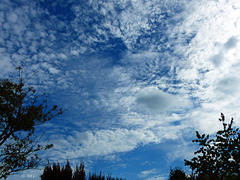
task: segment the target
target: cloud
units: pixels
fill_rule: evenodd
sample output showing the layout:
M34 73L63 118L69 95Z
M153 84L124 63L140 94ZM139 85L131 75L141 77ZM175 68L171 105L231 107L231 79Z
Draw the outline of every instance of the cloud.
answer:
M181 11L181 9L184 5L185 1L178 2L174 1L161 2L157 1L146 2L144 1L126 1L119 3L113 1L109 1L102 4L101 11L105 18L103 23L105 27L109 28L110 32L115 36L121 38L128 49L133 52L137 52L142 50L155 49L166 49L164 44L162 43L166 38L165 33L166 27L168 30L168 22L171 21L174 16L176 11ZM115 10L119 9L120 11ZM158 45L161 43L162 45Z
M225 112L236 116L236 114L232 108L237 106L237 100L240 96L234 91L238 89L238 74L237 69L239 69L237 63L239 60L239 46L238 39L239 33L237 30L240 23L238 16L240 4L238 1L230 1L232 2L223 1L216 3L212 1L197 2L191 1L188 5L193 7L185 11L190 15L185 17L180 25L176 27L176 31L173 27L171 34L175 33L178 35L184 33L191 34L195 33L195 35L188 44L178 46L180 39L177 38L174 52L183 55L181 59L174 62L176 69L177 78L182 84L180 90L183 94L187 93L192 101L196 106L194 109L191 109L189 114L186 114L186 119L188 116L191 120L189 123L197 129L200 129L205 132L215 132L217 128L221 128L218 124L217 120L220 112ZM210 130L212 126L216 127L214 131ZM224 97L230 97L227 101Z
M217 54L212 57L211 56L211 60L216 67L219 67L224 60L224 55L221 51L221 53Z
M161 170L155 168L153 169L143 171L142 170L138 176L140 178L146 180L164 180L170 175L166 173L161 173L160 174Z
M12 69L14 69L12 64L11 63L10 58L6 55L4 55L0 54L1 64L0 69L0 73L1 77L4 77L8 75L9 73L10 72L14 70Z
M227 56L232 49L238 49L237 44L238 46L238 42L239 40L235 37L230 37L223 45L217 44L218 48L221 47L218 51L220 51L216 54L214 55L210 58L210 62L211 60L215 66L215 67L219 67L223 65L224 61L228 61L228 57Z
M60 137L55 136L52 140L55 146L54 148L54 152L57 152L59 157L63 159L68 157L74 158L94 156L103 156L112 154L116 153L125 152L131 151L139 146L147 144L151 142L159 142L160 140L150 131L146 131L139 129L140 130L117 129L113 130L106 130L88 131L80 133L76 132L75 131L75 135L66 137L65 140ZM64 154L67 152L65 156Z
M237 45L239 41L237 37L232 37L228 39L228 40L224 45L225 48L227 49L231 49L237 46Z
M159 176L154 176L147 179L145 180L165 180L166 178L166 176L158 175Z
M192 68L189 67L189 68L180 69L177 73L176 71L177 75L177 77L180 79L189 81L198 79L199 78L199 74L197 70L198 69Z
M51 67L50 66L49 71L50 73L54 74L58 74L60 71L55 68Z
M152 176L158 173L159 170L158 170L154 168L154 169L144 171L143 170L139 176L140 178L144 178L144 179L149 176Z
M177 106L179 102L179 98L175 96L161 91L156 88L152 87L148 87L148 88L143 89L139 96L136 98L136 102L139 107L147 110L151 112L159 112L169 110L171 107L176 106Z
M174 119L175 120L180 118L173 117L168 120L164 118L164 116L156 118L156 120L151 119L152 117L148 115L148 119L144 118L141 126L136 126L133 129L134 125L131 122L129 127L125 123L117 125L118 127L123 126L123 128L112 128L117 126L116 122L112 124L108 122L103 122L102 119L99 123L105 124L101 127L105 127L104 129L100 129L100 126L95 124L96 127L95 130L88 130L76 131L76 129L72 129L72 126L66 124L66 132L58 132L53 131L52 133L49 132L45 135L49 134L50 142L54 144L54 148L47 152L47 157L52 161L63 161L69 159L73 161L80 158L103 157L113 156L122 153L128 152L151 143L157 144L170 139L175 140L182 136L188 124L181 124L177 126L170 123L175 123ZM126 119L127 122L133 118L128 118L130 119ZM89 119L88 124L92 122ZM122 125L125 124L126 128ZM56 124L54 127L57 129Z
M217 85L216 90L219 94L220 93L219 95L220 97L218 98L224 98L225 95L225 98L229 98L229 96L233 96L236 97L236 93L240 92L239 91L240 85L240 79L239 77L229 76L227 77L226 77L220 80ZM220 94L221 94L222 94L221 96Z
M89 150L94 148L92 147L98 147L98 152L95 152L94 155L99 154L100 155L107 154L111 154L117 152L125 152L131 150L132 150L141 144L147 144L150 142L157 142L159 141L152 132L148 131L137 130L117 129L115 130L100 130L93 134L90 132L88 132L84 135L88 136L82 141L83 148L83 152L84 150L85 154L93 155L94 154L89 153Z

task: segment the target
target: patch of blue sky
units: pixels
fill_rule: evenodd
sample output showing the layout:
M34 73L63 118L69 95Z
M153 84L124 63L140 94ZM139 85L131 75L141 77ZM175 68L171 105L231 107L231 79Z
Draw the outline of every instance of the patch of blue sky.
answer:
M97 51L98 57L104 59L111 59L111 64L112 66L117 65L121 65L120 59L126 54L128 50L121 38L117 38L110 36L109 37L107 41L105 41L97 43L96 42L94 46L91 47L93 48ZM93 55L96 53L95 51ZM109 63L108 65L110 65Z
M73 11L72 12L72 8L74 4L74 3L70 1L58 1L57 3L53 1L49 0L46 0L38 2L39 6L47 11L49 14L50 15L56 16L58 20L69 21L73 20L75 17L75 15ZM67 13L67 17L66 15Z
M137 148L128 153L123 153L115 154L114 160L116 161L112 162L111 157L111 155L105 159L103 158L98 159L93 158L97 162L91 167L94 173L94 170L98 172L101 168L106 174L109 173L115 175L119 177L130 179L145 179L150 177L154 174L145 175L140 173L143 171L154 169L156 169L156 174L162 174L167 175L169 170L163 170L159 167L170 163L168 157L164 155L163 150L160 149L158 145L154 144L152 144L145 146L141 146L141 145ZM151 153L148 152L151 151ZM111 170L110 172L108 171Z

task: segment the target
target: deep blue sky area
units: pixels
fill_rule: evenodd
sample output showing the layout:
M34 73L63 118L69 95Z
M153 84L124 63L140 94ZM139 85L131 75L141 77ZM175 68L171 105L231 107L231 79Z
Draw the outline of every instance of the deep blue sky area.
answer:
M222 125L217 121L222 111L229 120L233 116L236 120L234 126L239 126L240 72L240 30L240 0L222 0L218 1L200 0L153 0L149 1L141 0L58 0L54 1L46 0L1 0L0 5L0 78L17 79L17 72L15 68L20 65L23 67L23 77L27 80L26 85L35 87L39 94L47 92L49 105L56 104L66 110L62 116L54 119L38 127L36 131L37 135L45 131L42 143L47 140L55 145L52 149L40 153L41 158L47 162L65 164L68 159L73 167L83 159L87 172L99 172L125 178L129 180L167 180L171 168L179 166L190 173L190 169L184 166L184 159L189 159L193 157L197 146L192 143L197 129L200 133L214 134ZM15 175L9 176L9 180L21 179L26 180L31 179L38 180L43 170L43 165L37 170L28 170Z

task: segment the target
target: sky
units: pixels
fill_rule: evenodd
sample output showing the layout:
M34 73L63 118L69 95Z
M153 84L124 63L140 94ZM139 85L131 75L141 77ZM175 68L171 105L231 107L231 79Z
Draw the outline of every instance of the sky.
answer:
M134 0L37 0L33 1L25 0L1 0L0 5L0 77L17 80L16 66L23 66L23 77L27 80L26 85L35 87L38 93L46 92L48 96L48 101L50 105L56 104L66 110L63 115L48 122L37 128L37 135L45 131L42 143L48 141L54 144L54 148L40 153L43 160L65 164L68 158L72 167L84 161L87 171L104 173L132 180L166 180L171 168L178 166L190 173L190 169L184 166L184 159L191 159L197 147L191 142L195 137L196 129L201 133L213 134L222 127L218 119L223 111L228 121L232 116L235 120L234 125L239 127L240 83L240 0ZM19 179L26 180L37 180L43 171L40 166L39 170L29 170L9 177L9 180Z

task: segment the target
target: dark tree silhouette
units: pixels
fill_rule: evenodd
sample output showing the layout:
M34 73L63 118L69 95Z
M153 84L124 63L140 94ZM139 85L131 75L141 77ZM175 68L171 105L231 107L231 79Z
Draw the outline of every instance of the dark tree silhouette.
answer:
M89 173L89 177L88 180L106 180L104 179L109 180L124 180L124 179L116 177L117 178L114 178L109 175L108 175L106 178L104 174L103 176L101 171L99 175L96 174L96 172L93 174Z
M66 180L71 180L72 178L72 169L69 163L69 161L67 161L67 164L62 168L61 173L61 178L59 179Z
M100 175L98 175L95 173L93 174L89 173L89 177L88 180L105 180L105 176L101 174L103 173L100 172Z
M59 163L55 164L54 162L52 169L52 179L53 179L57 180L62 178L61 173L61 169Z
M51 168L51 165L48 163L45 168L43 174L41 176L41 180L56 180L60 178L61 172L60 166L59 164L55 164L55 162Z
M238 128L234 129L233 127L233 117L229 124L225 123L225 117L221 112L221 117L219 120L223 126L223 130L218 131L215 138L211 139L210 140L209 135L201 134L197 131L196 132L197 139L192 141L199 144L200 149L193 154L199 155L193 158L189 161L190 160L185 160L185 165L190 167L197 174L200 180L200 177L207 177L211 179L232 179L240 176L240 133Z
M48 163L45 167L43 173L40 177L41 177L41 180L87 180L84 168L84 163L82 162L81 161L80 166L76 166L76 167L75 171L72 171L72 169L70 165L68 160L67 163L62 169L59 165L58 163L56 166L55 162L52 166ZM100 171L100 173L98 176L95 172L94 174L89 173L88 180L124 180L121 178L112 178L112 177L108 175L106 178Z
M20 171L37 167L39 164L41 159L38 157L37 152L41 150L46 150L52 147L52 144L48 144L44 146L39 144L39 140L41 139L42 135L38 137L34 136L34 131L36 126L40 125L50 120L54 117L62 114L62 109L60 109L55 104L52 108L48 108L47 103L46 95L36 95L36 90L32 87L24 88L24 84L21 78L19 83L15 83L7 79L2 79L4 80L0 80L0 179L5 178L9 175Z
M43 174L39 177L41 177L41 180L44 180L53 179L52 175L53 177L53 172L52 174L53 171L50 165L48 164L45 168Z
M84 163L82 162L81 161L80 166L76 166L76 168L74 172L73 177L72 179L75 180L85 180L86 179L85 176Z
M180 168L173 168L175 169L170 169L170 171L169 180L186 180L187 178L185 172Z

